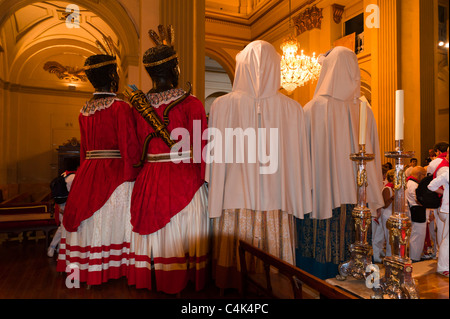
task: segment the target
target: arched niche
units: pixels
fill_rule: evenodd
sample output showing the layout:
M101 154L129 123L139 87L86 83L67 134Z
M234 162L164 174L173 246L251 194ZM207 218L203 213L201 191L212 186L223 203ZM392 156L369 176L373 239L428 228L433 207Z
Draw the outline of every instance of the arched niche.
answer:
M205 110L207 114L209 114L210 108L215 99L220 96L224 95L232 91L232 81L228 72L224 68L220 62L213 58L207 55L205 59Z
M232 84L234 82L235 68L235 62L234 57L232 58L224 52L221 51L207 46L205 49L205 55L213 59L219 63L223 68L228 75Z

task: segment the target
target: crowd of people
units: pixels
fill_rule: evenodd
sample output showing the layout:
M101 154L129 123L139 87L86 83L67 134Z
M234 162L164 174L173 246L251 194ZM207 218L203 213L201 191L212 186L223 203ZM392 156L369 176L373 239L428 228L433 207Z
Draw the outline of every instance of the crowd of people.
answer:
M412 223L409 247L409 256L413 262L429 259L438 259L437 272L447 277L449 273L448 256L448 182L449 160L448 150L449 144L445 142L439 142L429 152L429 156L424 162L425 166L419 166L416 158L410 159L409 164L404 167L405 175L407 182L405 192L407 211ZM387 219L391 216L394 198L394 179L395 171L391 163L387 162L382 167L384 181L382 192L385 205L377 212L373 229L373 258L375 263L381 263L384 256L391 256L391 248L389 244L389 231L386 226ZM416 191L420 182L428 175L432 175L433 179L428 185L428 189L438 193L441 201L438 208L429 208L425 206L418 200Z
M154 85L137 107L131 98L129 104L117 96L119 77L116 57L111 51L89 57L85 63L85 74L95 89L92 99L84 105L79 116L81 138L80 167L72 177L68 199L61 209L63 213L60 233L48 249L51 257L60 236L57 271L71 273L75 267L78 271L78 280L89 285L98 285L111 279L126 277L130 285L175 294L181 292L190 280L198 291L204 287L209 276L208 269L212 263L212 276L220 288L240 288L238 241L243 239L290 263L295 261L293 219L309 214L316 219L330 219L335 208L357 202L355 165L348 158L349 154L358 152L357 132L359 120L360 72L356 55L348 48L336 47L321 59L323 66L314 97L303 109L297 102L280 93L280 57L272 45L264 41L254 41L236 56L236 74L232 92L216 100L212 106L208 124L203 104L194 96L178 87L179 72L178 57L173 44L173 28L160 26L158 34L151 30L150 35L155 45L144 54L143 63ZM223 153L226 157L230 149L215 140L213 146L203 137L208 126L226 132L227 128L255 129L257 138L255 151L260 160L275 146L272 142L275 135L277 152L274 163L247 161L252 154L245 152L246 161L223 162L217 160ZM377 187L381 177L378 137L375 119L369 106L366 150L376 154L375 162L367 166L369 206L379 212L380 225L384 225L392 210L392 170L382 167L388 181L381 194ZM181 153L172 151L174 132L181 127L189 138ZM410 175L419 180L426 171L416 161L411 161ZM442 207L443 227L438 225L438 246L446 228L448 238L448 220ZM412 226L423 246L423 226ZM194 151L199 146L216 160L206 162L204 151L199 154ZM380 226L381 236L385 241L387 256L389 252L386 229ZM259 133L271 127L279 128L268 137ZM432 160L428 167L439 167L439 177L444 170ZM273 164L277 166L273 173L266 173ZM437 155L442 160L446 159L443 151ZM378 243L379 255L383 252L382 244ZM447 155L447 186L448 190L448 159Z

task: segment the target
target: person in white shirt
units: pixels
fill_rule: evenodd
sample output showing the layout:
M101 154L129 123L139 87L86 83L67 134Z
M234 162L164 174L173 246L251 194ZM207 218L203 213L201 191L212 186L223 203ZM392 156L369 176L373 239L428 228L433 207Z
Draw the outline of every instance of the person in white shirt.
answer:
M420 261L423 250L426 233L426 229L427 225L426 220L426 209L421 204L417 202L416 195L416 191L418 184L426 175L426 170L420 166L415 166L407 182L405 195L407 202L412 223L410 241L410 258L414 261Z
M372 237L373 259L374 263L382 263L382 257L389 256L391 255L391 249L389 243L388 237L389 236L385 237L386 231L388 235L388 231L386 225L386 221L392 213L392 202L391 197L393 200L393 195L392 184L394 176L393 174L394 170L389 170L387 166L383 164L382 168L383 178L383 187L381 191L385 205L382 207L376 210L376 214L373 214L372 221ZM386 244L386 254L383 250ZM383 216L387 216L385 221L383 220ZM389 172L391 174L388 176ZM389 193L392 191L392 194Z
M449 210L449 173L448 169L442 174L441 174L431 181L428 187L431 190L443 194L442 201L441 205L439 209L439 213L438 217L442 222L444 226L442 230L440 241L438 262L437 267L437 272L447 277L449 276ZM449 161L448 150L447 150L446 160ZM442 186L444 191L440 188Z
M434 147L434 149L436 156L430 163L427 167L427 174L434 174L436 170L443 160L445 159L449 144L445 142L439 142L441 143L437 143ZM435 174L440 175L438 174L443 174L442 170L440 170Z
M441 161L445 160L445 158L448 152L449 143L444 142L439 142L434 145L433 149L435 156L432 160L427 167L427 174L431 174L435 177L439 176L449 170L448 164L448 160L446 165L442 165L446 163ZM436 244L435 246L439 247L442 236L442 232L444 225L439 218L434 218L434 222L436 226L436 235L431 239L435 240ZM430 215L434 214L438 217L437 214L438 214L437 210L433 209L429 209ZM434 227L433 222L429 223L430 229L430 233L434 234L434 229L431 229L431 227ZM438 249L436 247L435 251Z
M406 178L410 176L413 168L418 165L417 159L416 158L412 158L411 157L410 162L405 171L405 176Z
M394 199L394 188L393 181L394 183L395 170L391 170L387 172L387 178L388 182L383 189L382 193L385 204L381 211L381 224L383 225L384 233L384 238L386 245L386 256L391 256L391 247L389 241L389 230L386 225L387 221L392 214L392 207Z

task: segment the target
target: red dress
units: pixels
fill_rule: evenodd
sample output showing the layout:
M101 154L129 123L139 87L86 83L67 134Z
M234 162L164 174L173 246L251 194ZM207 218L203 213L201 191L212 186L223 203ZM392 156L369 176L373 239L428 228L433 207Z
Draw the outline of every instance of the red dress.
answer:
M63 224L66 230L71 232L76 231L82 221L92 216L94 212L101 208L116 188L124 182L135 180L139 170L132 166L138 162L140 148L136 139L135 126L131 108L129 104L120 100L115 100L111 106L88 116L79 114L79 122L81 138L80 157L80 167L74 180L66 205ZM120 150L122 158L85 160L86 152L94 150ZM108 99L96 100L101 103Z
M129 210L133 185L139 170L132 166L139 160L140 150L135 129L135 121L132 110L129 104L116 98L106 98L88 102L79 116L81 138L80 157L80 166L73 181L65 209L63 221L63 230L57 267L57 271L67 271L66 266L75 264L80 270L80 281L91 285L95 285L127 274L131 229ZM86 159L86 152L96 150L119 150L121 158Z
M139 288L152 289L152 278L155 278L156 290L172 294L180 292L186 285L188 281L193 281L197 290L203 289L205 283L207 263L209 256L209 219L207 207L207 192L204 183L204 172L205 164L202 159L201 152L207 141L202 139L202 135L207 126L205 110L201 102L192 95L170 110L168 130L174 134L179 130L190 134L183 137L173 136L174 140L187 142L180 151L188 151L192 147L195 159L188 159L189 163L175 163L170 160L162 162L146 162L136 180L131 200L131 221L133 229L130 252L128 283ZM159 116L163 119L163 113L168 104L186 92L180 89L175 89L147 96ZM141 145L153 128L135 111L138 136ZM166 154L171 151L161 138L152 138L148 148L148 154Z
M171 161L163 162L146 162L136 181L132 197L131 211L133 231L142 235L150 234L162 228L169 222L171 218L189 204L195 194L204 182L205 164L203 159L196 157L197 164L192 160L187 163L175 163ZM199 143L194 151L203 149L206 144L207 140L200 140L202 135L194 136L202 133L207 127L205 110L201 102L193 96L189 96L181 104L177 105L170 111L169 116L170 121L168 127L169 132L176 128L186 128L190 138L190 146L194 147L193 142ZM141 146L147 136L154 131L141 115L135 110L138 138ZM148 148L147 154L169 154L170 149L161 138L152 138ZM173 98L166 97L166 102L155 109L156 113L163 119L163 112ZM181 90L169 90L174 92L173 97L180 96ZM194 125L198 125L198 130L194 131Z

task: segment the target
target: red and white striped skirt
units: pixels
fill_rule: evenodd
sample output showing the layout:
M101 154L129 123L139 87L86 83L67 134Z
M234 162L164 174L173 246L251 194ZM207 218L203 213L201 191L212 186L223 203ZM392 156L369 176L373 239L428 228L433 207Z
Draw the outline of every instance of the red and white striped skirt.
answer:
M204 184L196 193L190 203L181 211L175 215L165 227L151 234L141 235L132 231L131 240L128 280L129 285L134 285L138 288L152 289L152 272L154 272L156 290L171 294L175 294L183 290L189 281L194 282L196 290L200 290L204 287L207 275L207 266L209 261L210 237L210 223L207 205L207 189Z
M127 275L128 271L131 235L130 208L131 198L134 182L125 182L116 189L102 208L101 208L90 217L81 223L76 232L68 232L62 226L62 234L57 265L57 271L62 272L72 273L74 268L79 270L79 282L85 282L89 285L98 285L111 279L116 279Z

